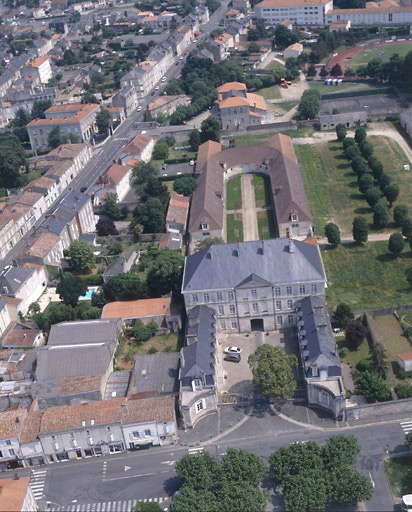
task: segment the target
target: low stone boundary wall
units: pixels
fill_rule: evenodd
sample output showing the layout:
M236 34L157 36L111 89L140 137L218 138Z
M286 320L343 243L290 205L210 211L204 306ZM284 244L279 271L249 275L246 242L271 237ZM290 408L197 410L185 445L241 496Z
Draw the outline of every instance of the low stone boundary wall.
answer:
M408 399L397 400L372 404L368 404L346 409L346 420L352 420L370 418L386 415L404 413L409 416L412 412L412 398L406 398Z

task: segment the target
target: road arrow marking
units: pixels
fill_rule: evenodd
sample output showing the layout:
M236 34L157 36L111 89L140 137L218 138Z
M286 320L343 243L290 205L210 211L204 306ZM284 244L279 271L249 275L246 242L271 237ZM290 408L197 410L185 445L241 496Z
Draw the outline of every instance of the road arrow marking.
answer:
M124 470L125 472L131 469L131 467L127 466L125 466Z
M170 460L166 461L160 463L162 464L172 465L176 462L174 460Z

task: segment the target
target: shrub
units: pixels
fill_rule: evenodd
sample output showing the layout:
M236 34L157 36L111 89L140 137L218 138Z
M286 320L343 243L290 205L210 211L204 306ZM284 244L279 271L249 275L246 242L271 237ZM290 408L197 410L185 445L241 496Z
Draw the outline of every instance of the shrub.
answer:
M355 140L353 138L347 137L342 142L343 148L345 151L348 147L352 146L355 146Z
M372 176L368 174L365 174L361 176L360 177L358 181L359 189L361 193L366 193L366 191L373 187L373 180Z
M391 183L391 179L389 175L385 173L382 173L378 181L379 183L380 190L383 192L384 189Z
M412 385L404 382L405 383L400 383L396 385L395 390L395 392L399 400L400 399L411 398L412 396Z
M369 402L381 401L385 401L390 400L391 395L390 392L390 384L382 377L378 374L370 371L366 371L361 373L356 382L356 384L359 390L365 397Z
M358 127L355 132L355 141L359 144L366 140L366 131L365 127Z
M372 360L368 358L364 358L360 360L356 366L356 368L359 372L372 371L373 371L373 368L374 364Z
M360 154L358 147L354 145L351 145L344 150L345 155L348 160L351 160L356 156Z
M352 169L355 173L359 177L366 173L367 171L367 166L361 156L357 155L355 155L351 161L351 165Z
M377 204L381 197L381 195L380 191L376 188L369 188L365 193L365 198L367 202L370 207L374 207Z
M395 206L393 213L394 219L395 224L400 227L403 223L408 217L408 206L403 204L398 204L400 205Z
M403 237L400 232L396 232L392 234L391 233L388 243L388 247L389 251L393 253L395 256L399 256L403 250L405 245L405 241Z
M349 353L350 352L348 348L347 347L343 347L340 351L340 355L342 359L343 358L346 357Z
M330 244L335 245L335 246L339 244L341 240L339 227L336 224L332 223L328 223L325 227L325 236L327 237L329 245Z
M366 335L365 329L360 321L355 320L351 320L347 326L346 331L346 340L348 344L357 348L362 344L365 339Z
M408 217L402 224L402 235L407 238L409 239L412 238L412 222Z
M345 139L346 135L346 127L342 124L338 124L336 127L337 140L339 141L343 141Z
M373 223L376 228L381 229L385 228L389 222L389 212L387 206L380 202L379 202L374 206L373 211Z
M376 156L372 155L368 160L368 165L371 170L373 175L375 179L379 180L380 177L384 171L383 165L382 164L378 159Z
M363 157L366 159L369 159L373 154L373 145L365 140L359 144L359 148Z

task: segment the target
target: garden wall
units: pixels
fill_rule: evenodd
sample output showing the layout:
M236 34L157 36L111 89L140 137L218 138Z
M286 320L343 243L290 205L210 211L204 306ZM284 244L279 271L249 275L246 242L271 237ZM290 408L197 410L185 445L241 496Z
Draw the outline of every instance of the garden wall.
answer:
M412 398L406 398L408 399L397 400L372 404L369 404L346 409L346 420L352 420L370 418L386 415L405 413L405 414L410 415L412 411Z

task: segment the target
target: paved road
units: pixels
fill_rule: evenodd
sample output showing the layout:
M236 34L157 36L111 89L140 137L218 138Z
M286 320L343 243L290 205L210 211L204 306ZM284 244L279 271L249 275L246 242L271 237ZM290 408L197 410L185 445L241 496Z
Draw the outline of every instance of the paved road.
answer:
M154 500L166 507L170 502L169 498L179 485L174 469L174 462L190 451L204 449L217 456L224 454L228 447L243 448L260 455L267 463L270 453L281 447L288 445L292 442L314 440L322 443L336 433L354 434L362 445L358 468L372 479L375 486L375 492L371 501L365 504L366 510L377 512L395 510L391 495L382 468L382 462L387 450L391 453L404 453L404 432L399 422L390 422L373 425L345 428L315 429L287 421L266 411L257 411L246 422L226 436L203 447L192 448L181 445L162 448L152 448L147 451L113 455L102 458L62 463L41 468L47 472L44 487L45 501L40 504L44 507L46 501L52 502L50 508L56 510L91 510L104 512L116 510L129 510L126 505L132 500Z

